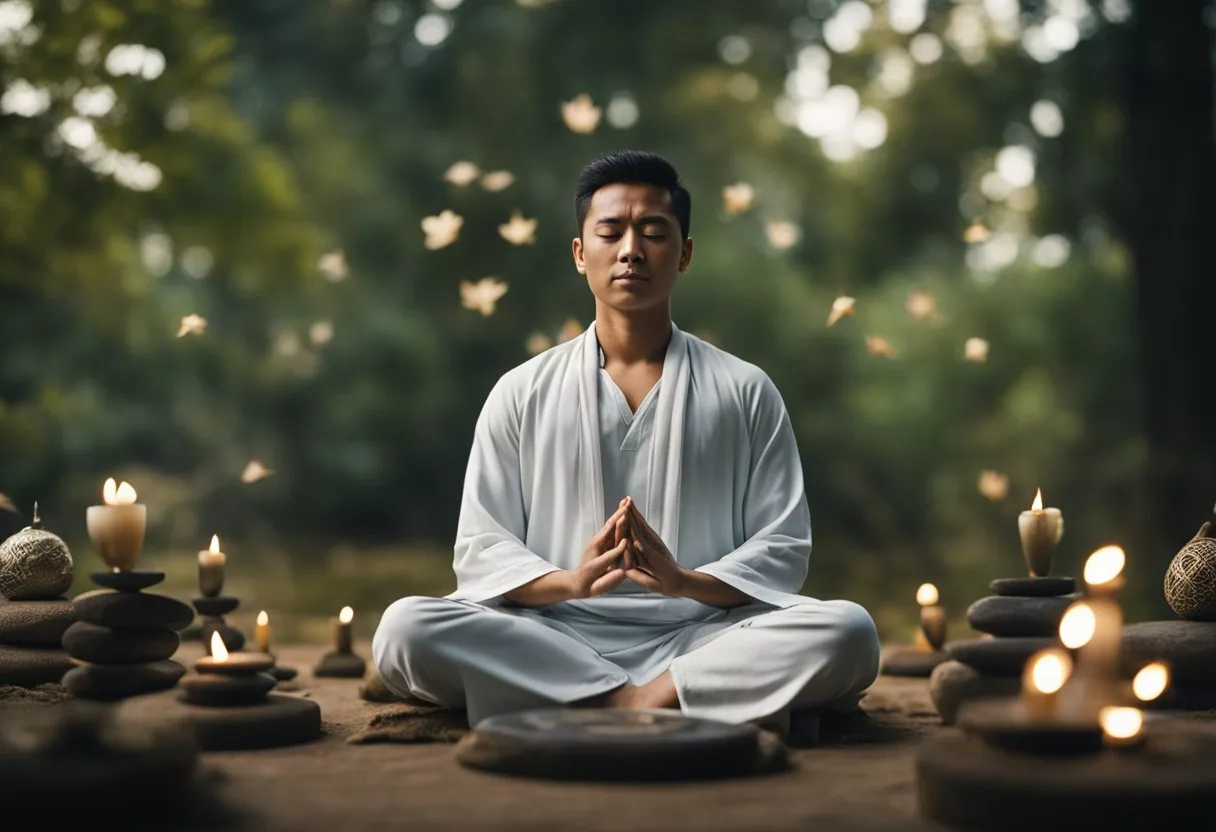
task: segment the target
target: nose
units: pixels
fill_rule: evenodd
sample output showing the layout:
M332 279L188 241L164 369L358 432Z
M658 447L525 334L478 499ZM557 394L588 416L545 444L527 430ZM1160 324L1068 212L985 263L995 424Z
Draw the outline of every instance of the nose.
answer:
M643 253L640 244L640 236L632 229L627 229L622 236L618 256L618 261L627 264L634 264L643 261Z

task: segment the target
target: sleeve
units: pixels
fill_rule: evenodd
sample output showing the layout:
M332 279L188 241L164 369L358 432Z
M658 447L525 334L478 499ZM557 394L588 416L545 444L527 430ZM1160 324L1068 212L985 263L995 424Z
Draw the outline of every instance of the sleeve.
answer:
M558 571L558 567L525 547L526 521L520 471L519 444L519 412L514 403L509 377L503 376L490 393L477 421L464 483L454 551L454 567L458 589L447 597L481 603L490 601L549 572Z
M811 548L811 520L805 494L802 466L791 422L780 394L773 382L765 376L750 419L750 462L742 509L745 541L719 560L702 566L698 569L761 601L783 608L795 602L807 575Z

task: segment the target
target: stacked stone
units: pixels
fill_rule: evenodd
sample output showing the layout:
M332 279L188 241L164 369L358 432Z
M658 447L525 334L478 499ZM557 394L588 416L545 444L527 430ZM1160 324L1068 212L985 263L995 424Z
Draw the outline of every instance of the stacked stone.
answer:
M1141 703L1141 707L1177 710L1216 710L1216 621L1182 620L1161 620L1125 625L1122 636L1122 673L1129 680L1145 664L1160 660L1169 664L1171 682L1160 698L1149 703Z
M68 547L56 535L43 530L36 509L32 524L0 544L0 684L27 687L59 682L72 665L67 653L61 649L61 637L75 619L72 604L64 596L74 577L74 567Z
M213 597L203 596L194 598L192 602L195 609L202 618L200 626L200 636L206 653L210 655L212 634L218 631L226 648L231 652L241 651L246 641L244 634L234 627L228 624L224 616L234 611L239 605L239 599L231 596L219 595Z
M1024 666L1030 657L1040 650L1058 645L1059 622L1067 608L1075 601L1075 580L1069 577L1033 577L996 579L989 586L995 594L978 600L967 611L969 626L989 637L952 642L945 647L952 660L937 666L930 679L930 694L944 723L953 724L959 708L963 703L974 699L1011 696L1019 694Z
M185 667L169 658L177 651L180 640L178 632L189 624L195 616L190 606L167 596L143 591L163 581L163 572L129 570L92 573L93 581L105 588L82 593L72 601L77 620L63 635L63 645L79 665L66 674L62 683L77 697L96 700L116 700L173 687L185 673Z

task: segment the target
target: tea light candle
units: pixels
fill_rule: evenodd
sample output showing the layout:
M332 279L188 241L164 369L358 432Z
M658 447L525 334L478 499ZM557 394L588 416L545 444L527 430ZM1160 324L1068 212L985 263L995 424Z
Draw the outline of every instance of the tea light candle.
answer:
M227 556L220 550L218 535L213 535L209 549L198 551L199 569L199 584L201 593L207 597L217 597L222 590L224 582L224 568Z
M1143 740L1143 717L1139 708L1129 707L1110 706L1100 709L1099 719L1103 732L1104 743L1109 747L1122 749L1138 746Z
M1021 512L1018 519L1018 526L1023 552L1031 576L1042 577L1050 574L1055 549L1063 533L1063 519L1061 510L1053 507L1043 508L1041 489L1037 489L1031 509Z
M1168 665L1161 661L1157 661L1144 666L1135 676L1132 683L1132 690L1135 698L1143 702L1152 701L1160 697L1169 685L1170 677Z
M194 665L194 669L201 674L207 673L232 676L247 675L270 670L274 665L273 657L260 653L228 652L218 631L213 631L211 639L211 655L199 658Z
M146 528L146 506L136 503L137 494L134 488L125 481L117 486L113 478L107 478L103 488L103 505L88 506L86 514L86 523L88 535L103 561L115 571L127 571L134 568L141 552Z
M352 633L353 609L349 606L344 606L339 615L334 621L335 643L335 650L339 653L352 653Z
M1057 714L1059 694L1072 672L1072 659L1066 651L1056 648L1047 648L1033 655L1027 663L1023 675L1022 684L1023 702L1028 716L1033 719L1044 720L1054 718Z
M270 653L270 635L268 614L264 610L259 612L256 622L255 639L259 652L264 653Z
M920 620L922 632L933 651L941 650L945 640L946 632L946 618L944 608L939 605L939 594L935 585L931 583L924 583L918 589L916 595L917 602L920 606Z

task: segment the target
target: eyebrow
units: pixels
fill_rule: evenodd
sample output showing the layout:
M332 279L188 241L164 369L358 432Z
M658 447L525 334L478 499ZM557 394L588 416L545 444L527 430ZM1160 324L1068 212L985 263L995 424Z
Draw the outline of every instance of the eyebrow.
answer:
M638 224L642 225L655 223L670 224L670 220L665 215L657 214L643 215L638 221ZM606 224L620 226L626 225L626 221L618 217L604 217L597 220L596 224Z

